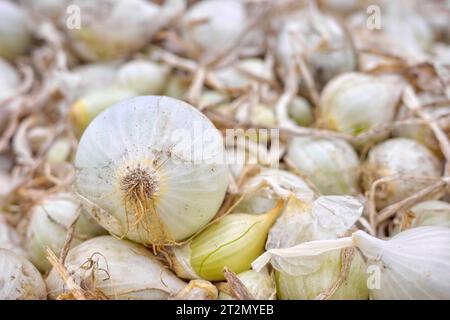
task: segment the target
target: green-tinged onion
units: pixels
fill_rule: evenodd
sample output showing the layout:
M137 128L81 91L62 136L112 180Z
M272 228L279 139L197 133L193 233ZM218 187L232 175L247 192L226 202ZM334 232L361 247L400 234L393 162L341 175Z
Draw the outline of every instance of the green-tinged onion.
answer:
M282 202L279 202L276 208L264 214L257 215L241 213L234 213L226 216L213 223L187 243L181 247L174 247L171 252L171 256L174 269L178 276L189 279L201 278L211 281L217 281L224 280L224 268L227 267L234 273L239 273L249 269L251 263L257 256L263 252L268 232L282 208Z
M359 191L359 160L357 155L352 146L343 140L334 139L312 138L304 138L300 137L292 140L289 145L286 158L290 165L293 165L296 170L311 180L322 194L329 195L334 195L357 194Z
M288 113L290 118L295 121L298 125L303 126L307 126L311 125L314 121L313 111L311 106L307 100L299 96L297 96L292 100L288 106Z
M377 208L380 209L414 194L429 185L431 183L419 178L426 177L440 177L442 170L442 163L433 153L420 143L410 139L402 138L394 138L379 144L372 148L369 152L368 157L362 167L362 180L365 191L370 190L372 183L379 179L397 175L401 177L396 180L384 183L383 187L376 190L375 200ZM418 178L405 181L403 179L409 176Z

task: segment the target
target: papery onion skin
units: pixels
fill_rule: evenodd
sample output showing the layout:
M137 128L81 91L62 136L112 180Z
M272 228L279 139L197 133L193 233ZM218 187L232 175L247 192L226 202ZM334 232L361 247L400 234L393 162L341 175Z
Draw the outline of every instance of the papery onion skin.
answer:
M25 258L9 250L0 248L0 300L46 300L47 294L45 283L39 271Z
M77 215L80 208L80 203L76 200L74 196L68 193L59 193L45 198L35 205L30 211L25 233L24 245L27 251L31 261L40 271L44 272L50 270L51 265L47 258L47 248L50 248L55 254L59 254L66 240L68 231L71 224ZM75 231L72 239L71 246L75 246L88 239L105 233L105 230L98 225L89 215L86 211L81 210L75 227Z
M276 277L278 298L282 300L311 300L315 298L320 294L331 287L337 280L340 274L342 260L341 255L341 251L335 251L327 253L321 265L320 269L310 274L298 276L293 276L282 272L276 271ZM329 299L334 300L367 300L369 296L369 291L366 284L367 279L366 268L364 261L359 253L355 251L348 276L346 280Z
M79 284L82 280L85 288L90 291L99 290L110 299L121 300L127 299L140 300L156 300L167 299L175 295L185 287L186 283L179 279L165 266L149 250L142 246L125 240L119 240L110 236L101 236L84 242L70 250L66 259L65 265L75 281ZM53 268L46 279L50 299L56 299L60 294L70 292L54 268Z
M359 160L357 155L352 146L343 140L333 139L322 139L298 137L292 140L288 148L286 159L294 166L295 170L303 174L311 180L322 194L327 195L340 195L357 194L359 191Z
M422 177L440 177L442 170L442 164L438 158L434 155L424 146L414 140L403 138L393 138L377 145L370 150L362 169L362 184L367 192L370 188L372 183L378 179L395 175ZM382 190L376 190L376 205L379 210L391 204L401 200L421 190L431 184L422 180L403 181L398 179L390 182L386 182Z
M346 73L334 78L326 85L321 94L320 99L320 111L319 124L324 128L340 132L356 135L367 131L377 126L385 125L393 120L399 95L398 85L391 84L391 79L377 77L355 72L350 73Z
M0 0L0 57L8 59L13 59L17 56L25 53L27 50L31 42L31 34L28 17L25 11L15 3L10 1Z
M103 227L114 234L145 244L173 244L189 237L209 222L217 212L226 194L228 169L223 158L223 140L221 135L209 120L191 106L181 101L167 97L143 96L124 101L109 108L91 123L81 138L76 157L75 166L77 171L76 188L82 197L94 206L90 212Z

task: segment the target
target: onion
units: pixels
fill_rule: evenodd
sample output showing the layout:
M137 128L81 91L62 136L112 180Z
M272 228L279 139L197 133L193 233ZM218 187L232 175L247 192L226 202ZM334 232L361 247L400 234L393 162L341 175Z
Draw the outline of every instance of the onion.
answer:
M0 57L8 59L13 59L17 56L25 53L30 45L31 39L31 33L28 18L26 12L20 7L16 3L4 0L0 0Z
M391 79L367 75L360 73L348 73L339 76L330 81L321 93L320 102L320 117L318 121L322 127L333 130L354 135L365 132L377 126L384 125L392 121L394 117L399 95L398 82L395 86Z
M0 248L9 250L17 254L25 256L26 254L22 248L20 239L19 235L15 229L7 224L7 222L0 213Z
M450 227L450 204L443 201L432 200L428 201L425 201L415 205L410 210L415 216L411 222L411 227L431 226L435 226Z
M351 71L356 68L356 59L350 39L336 19L331 16L316 11L312 12L306 9L295 13L289 17L282 27L278 35L276 52L283 74L285 75L292 71L291 64L296 61L296 56L303 56L310 71L319 88L320 88L332 78L342 73Z
M125 299L142 300L154 300L167 299L174 296L184 288L186 283L179 279L150 252L143 246L124 240L119 240L109 236L101 236L86 241L70 250L66 259L65 266L77 284L94 293L99 291L110 299L121 300ZM55 299L63 293L70 293L65 284L55 269L53 268L46 279L50 299Z
M357 155L353 148L345 140L331 139L301 138L300 137L292 140L289 145L286 160L293 165L296 170L310 179L322 194L329 195L334 195L357 194L359 191L359 160Z
M272 276L268 273L267 269L264 269L259 272L255 272L254 270L248 270L240 273L236 276L242 283L253 297L257 300L271 300L275 299L276 294L276 290L274 280ZM222 300L237 300L231 293L229 294L223 291L219 292L219 299Z
M80 8L81 16L81 28L65 28L68 37L73 48L80 57L88 61L109 60L124 57L144 47L159 28L160 23L158 19L159 7L152 3L141 0L100 0L96 1L80 0L75 0L71 2Z
M9 250L0 248L0 300L45 300L47 296L46 287L41 275L37 269L27 260L23 257Z
M207 118L188 104L168 97L144 96L123 101L109 108L92 122L83 134L76 154L75 165L77 171L76 188L96 220L111 233L144 244L171 244L186 239L208 223L218 211L226 192L228 171L223 159L223 139L219 132Z
M287 199L292 195L302 201L307 203L312 201L314 199L315 195L314 191L299 177L287 171L279 169L262 169L260 173L254 177L250 179L243 185L242 189L245 196L243 200L238 204L234 210L235 212L262 213L273 209L279 199Z
M65 193L60 193L43 199L30 210L29 216L29 220L26 227L24 245L29 255L31 262L41 271L47 271L51 268L51 264L47 259L47 247L57 254L61 251L66 239L68 230L71 224L77 216L80 205L71 194ZM85 211L81 211L76 226L71 245L74 246L88 239L104 233L106 231L100 227Z
M435 156L423 145L413 140L402 138L393 138L377 145L370 150L367 159L363 165L362 174L362 179L363 185L366 191L370 189L372 183L379 179L395 175L419 177L440 177L442 170L442 165L439 159ZM375 196L377 209L380 209L399 201L421 190L431 183L421 180L416 180L404 181L398 178L397 180L386 182L382 190L378 189Z
M18 87L20 83L20 78L19 74L14 67L5 60L0 57L0 102L4 100L13 96ZM0 108L4 108L1 105Z
M299 96L297 96L292 100L288 106L288 111L289 117L295 121L299 126L307 126L311 125L314 121L313 111L311 106L307 100Z

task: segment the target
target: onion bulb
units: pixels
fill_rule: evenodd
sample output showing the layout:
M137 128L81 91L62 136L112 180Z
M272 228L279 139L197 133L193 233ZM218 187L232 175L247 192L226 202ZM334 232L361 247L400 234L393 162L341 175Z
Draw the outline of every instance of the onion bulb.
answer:
M69 113L69 119L77 136L81 136L84 131L91 121L99 114L114 103L136 96L136 93L132 91L115 87L111 87L109 88L104 88L90 92L73 103L70 108Z
M301 261L315 262L323 259L323 255L331 253L338 249L357 247L367 259L368 271L367 287L369 288L371 298L377 300L412 299L450 299L450 229L442 227L434 227L413 228L402 232L387 240L378 239L362 231L356 231L350 237L333 240L321 240L303 243L290 248L269 250L252 263L253 267L257 272L270 261L277 270L285 270L279 266L296 264L296 272L304 270L304 266L309 267Z
M413 213L414 217L411 222L411 227L430 226L435 226L450 227L450 204L446 202L442 201L434 200L428 200L415 205L409 210Z
M247 289L251 296L258 300L271 300L275 299L276 295L276 290L274 280L267 270L268 269L264 269L259 272L252 270L248 270L237 274L237 277ZM219 300L237 300L231 292L227 293L227 292L221 290L219 294Z
M51 267L51 263L46 259L47 253L46 251L49 247L54 253L58 254L61 250L66 239L69 227L79 213L78 221L76 223L71 245L74 246L88 239L106 232L83 210L79 212L80 205L70 193L60 193L45 198L31 208L29 215L29 220L26 227L24 245L29 255L30 260L37 268L43 272L48 271Z
M297 61L297 56L303 56L310 71L319 88L320 88L332 78L342 73L354 70L356 66L356 59L350 39L345 32L343 28L334 17L316 11L302 10L289 17L281 29L278 36L276 52L283 75L292 71L292 63Z
M287 171L279 169L262 169L260 173L250 179L242 186L242 190L244 198L236 207L233 211L238 212L257 213L255 214L263 213L272 209L275 207L279 199L287 199L292 195L298 199L306 203L311 202L315 197L314 191L307 185L303 179Z
M394 85L391 78L378 77L359 73L346 73L331 80L326 86L322 92L320 98L320 113L319 124L323 127L332 130L355 135L365 132L377 126L385 125L393 120L400 91L398 85Z
M47 293L45 283L40 273L33 265L33 264L23 257L9 250L0 248L0 300L45 300L47 297Z
M395 175L415 177L440 177L442 170L442 164L439 159L424 146L414 140L403 138L394 138L381 143L370 149L368 156L362 168L362 179L363 185L366 191L370 189L372 183L379 179ZM404 181L398 178L397 180L386 182L381 189L376 190L375 198L377 208L381 209L391 204L399 201L423 189L431 183L420 179Z
M334 195L357 194L359 190L359 160L357 155L352 146L343 140L317 138L299 137L292 140L289 145L286 160L299 172L313 182L321 193L327 195Z
M121 58L130 54L140 49L146 45L159 27L158 15L159 11L159 7L153 3L141 0L100 0L96 1L80 0L76 0L71 2L80 8L81 15L80 28L65 28L70 43L77 54L82 58L89 61L108 60Z
M110 236L100 236L84 242L70 250L65 261L65 266L75 282L91 292L99 291L110 299L121 300L127 299L140 300L156 300L167 299L176 295L185 287L186 283L179 279L155 256L143 246L124 240L119 240ZM46 279L47 286L50 299L56 299L62 294L70 292L56 270L52 269Z
M7 222L0 213L0 248L7 249L17 254L26 256L21 246L21 242L20 237L16 230L11 226L7 224Z
M300 126L307 126L311 125L314 121L314 117L313 113L312 108L308 101L300 96L296 96L288 105L288 113L289 117L293 120Z
M85 204L99 224L115 235L148 245L171 244L186 239L208 223L218 211L226 193L228 171L223 156L224 150L223 139L220 133L206 117L191 106L181 101L167 97L143 96L123 101L112 106L92 121L81 138L75 160L77 175L75 185Z
M25 11L15 3L7 0L0 0L0 57L8 59L13 59L17 56L25 53L27 50L31 42L31 32L28 17Z
M190 8L181 19L180 28L182 37L185 42L192 45L196 55L210 58L222 53L231 48L242 34L247 26L247 18L244 4L240 1L219 0L199 1Z
M224 267L228 267L233 273L239 273L249 269L252 261L263 252L268 231L274 222L283 206L283 202L279 202L277 207L266 213L258 215L241 213L233 213L219 219L211 224L187 243L180 247L173 247L170 253L173 268L177 275L186 279L203 279L211 281L220 281L225 280L224 273Z

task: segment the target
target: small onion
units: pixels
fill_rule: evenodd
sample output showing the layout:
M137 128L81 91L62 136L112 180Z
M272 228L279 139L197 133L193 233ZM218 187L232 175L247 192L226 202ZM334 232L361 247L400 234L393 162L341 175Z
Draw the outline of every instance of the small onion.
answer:
M20 236L14 228L7 224L7 222L4 217L0 213L0 248L5 249L12 251L17 254L22 255L26 255L24 251L21 246Z
M83 134L76 154L75 165L77 171L76 188L97 221L111 233L144 244L171 244L186 239L208 223L218 211L226 193L228 169L223 160L223 139L220 133L206 117L191 106L181 101L167 97L143 96L121 102L109 108L92 122Z
M260 173L250 179L243 185L242 189L245 196L243 200L235 207L235 212L260 213L266 212L274 208L279 199L286 199L292 195L302 201L307 203L312 201L315 197L314 191L299 177L287 171L279 169L262 169Z
M189 89L189 78L183 76L183 75L175 73L176 74L171 75L169 79L166 84L165 90L164 91L164 95L174 98L179 99L183 99L184 97L187 93Z
M353 247L358 248L367 260L369 276L367 280L367 286L370 291L370 297L376 300L415 299L450 299L450 229L443 227L431 227L413 228L400 233L388 240L382 240L374 237L361 230L353 233L351 237L334 240L321 240L303 243L294 247L283 249L273 249L268 251L251 264L256 271L262 268L270 261L278 268L278 266L288 264L296 264L306 261L312 262L322 259L323 254L328 254L338 249ZM297 272L302 269L301 265L297 265Z
M372 76L359 73L348 73L337 77L330 81L321 93L320 102L320 115L319 122L322 127L333 130L354 135L357 135L377 126L384 125L392 121L394 117L397 103L399 97L398 82L395 86L389 78L385 78Z
M70 107L69 116L71 122L74 130L77 135L80 136L92 120L98 115L111 105L120 101L136 96L135 92L115 87L98 89L97 91L93 91L84 96L79 99Z
M9 250L0 248L0 300L45 300L47 297L46 287L41 275L37 269L25 258Z
M250 294L257 300L271 300L275 299L276 294L276 290L274 280L272 276L268 273L267 269L264 269L259 272L252 270L248 270L240 273L236 276L243 284L247 289ZM222 291L219 294L219 300L237 300L234 296Z
M296 56L303 55L312 75L318 86L320 88L332 78L342 73L354 70L356 66L356 59L350 39L345 32L343 28L334 17L318 12L312 12L308 10L303 10L296 13L285 22L278 36L277 47L277 56L280 63L283 75L292 71L291 64L296 60Z
M14 67L5 60L0 57L0 102L4 100L13 96L20 83L20 78L19 74ZM1 105L0 108L4 108Z
M125 64L119 69L116 82L118 86L127 90L133 91L138 95L154 95L161 94L167 81L170 69L169 67L155 62L143 60L134 60Z
M54 166L69 160L70 155L72 146L71 141L68 136L62 136L57 138L51 146L48 151L46 155L46 159L48 163Z
M80 205L71 194L65 193L60 193L43 199L30 210L29 220L26 227L24 245L29 255L31 262L41 271L48 271L51 267L51 263L46 259L47 253L46 251L49 247L54 253L59 254L63 246L66 239L68 230L71 224L77 216ZM75 227L75 232L73 236L71 245L74 246L88 239L105 233L105 230L98 225L85 211L81 211Z
M263 252L267 234L282 208L282 202L279 202L277 207L266 213L258 215L239 213L232 213L214 222L187 243L181 247L173 247L170 253L173 268L177 275L186 279L197 279L201 278L211 281L218 281L225 280L224 273L224 267L228 267L233 273L239 273L249 269L252 261Z
M199 1L191 7L182 18L180 25L181 34L183 39L186 43L192 44L196 50L204 57L211 57L222 53L233 45L243 33L247 25L247 18L244 4L240 1L219 0Z
M428 200L430 201L425 201L413 206L410 210L415 216L412 221L411 224L412 227L430 226L435 226L450 227L450 204L446 202L442 201L434 200Z
M26 12L14 2L4 0L0 0L0 57L8 59L13 59L17 56L25 53L30 45L31 39L31 33L29 25L29 21Z
M405 176L428 177L438 177L441 175L442 165L439 159L434 155L424 146L416 141L404 138L393 138L377 145L370 150L367 158L362 168L362 180L365 191L369 190L373 182L381 178L397 175ZM405 181L401 180L393 180L395 181L386 182L381 190L377 190L375 197L377 209L380 209L414 194L429 185L429 182L418 180Z
M288 113L289 117L293 120L300 126L309 126L314 122L314 118L313 111L311 106L307 100L299 96L297 96L292 100L288 106Z
M357 155L352 146L343 140L335 139L309 138L298 137L292 140L289 145L286 160L298 171L312 181L321 193L327 195L334 195L357 194L359 191L359 160Z
M92 292L99 291L110 299L122 300L126 299L141 300L156 300L167 299L174 296L184 288L186 283L179 279L166 267L161 263L159 259L144 247L140 245L124 240L119 240L110 236L101 236L86 241L70 250L65 261L65 266L77 284L83 284L83 288ZM46 279L50 299L55 299L63 293L70 293L56 270L53 268Z
M80 57L88 61L109 60L123 57L140 49L146 45L159 27L158 18L159 7L152 3L141 0L99 0L95 1L81 0L74 0L71 4L79 7L81 14L80 28L65 28L68 37L73 48ZM65 26L66 20L69 16L65 16L62 22Z

